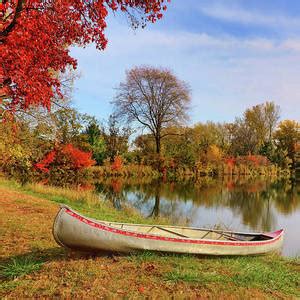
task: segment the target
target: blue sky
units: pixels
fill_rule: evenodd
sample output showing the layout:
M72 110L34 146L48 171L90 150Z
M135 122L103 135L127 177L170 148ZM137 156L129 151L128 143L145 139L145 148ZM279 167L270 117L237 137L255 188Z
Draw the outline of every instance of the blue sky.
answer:
M109 18L106 33L109 43L105 51L97 51L93 45L84 48L73 48L70 53L78 59L78 70L81 77L75 82L74 104L82 112L93 115L100 119L106 119L112 111L111 101L115 95L115 89L125 77L125 71L135 66L148 65L168 67L181 79L190 84L192 91L192 100L190 112L191 123L201 122L209 120L221 122L234 120L235 116L240 116L246 108L267 101L273 101L280 105L282 118L288 118L300 121L300 1L288 0L172 0L163 19L155 24L149 24L146 29L132 30L124 16L114 16Z

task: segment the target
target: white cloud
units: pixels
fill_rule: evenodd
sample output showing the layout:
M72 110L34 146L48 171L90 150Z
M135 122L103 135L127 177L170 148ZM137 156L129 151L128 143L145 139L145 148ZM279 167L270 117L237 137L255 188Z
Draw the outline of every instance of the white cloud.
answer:
M298 39L288 39L284 41L283 41L281 45L282 49L291 50L296 52L300 52L300 40Z
M204 14L210 17L227 21L232 22L244 24L259 25L271 27L299 28L300 24L300 19L288 16L282 15L278 15L262 14L261 12L255 11L246 10L240 7L234 6L229 6L227 2L226 6L223 4L217 4L215 3L211 5L198 7L202 14Z
M228 121L239 115L248 107L267 100L275 100L282 108L283 118L290 118L299 119L300 113L300 88L299 84L300 72L300 39L289 39L282 41L258 38L238 38L230 36L213 36L206 33L195 33L180 31L165 31L145 30L134 33L125 26L113 25L107 34L109 41L109 47L103 52L99 52L91 46L84 49L73 50L73 55L79 59L79 68L83 71L83 75L76 85L78 89L75 96L78 105L83 111L105 117L110 113L109 101L113 99L115 92L113 88L124 79L125 70L137 65L151 65L168 67L175 71L179 78L188 82L192 88L193 100L192 121L207 120Z
M265 52L272 51L277 51L277 52L289 50L289 51L300 52L300 39L296 38L291 38L281 41L277 41L272 39L255 37L251 38L240 38L227 35L222 35L216 36L210 35L204 32L200 33L194 33L183 31L167 31L141 30L134 33L131 29L120 27L112 32L111 31L108 35L110 43L109 44L107 53L113 54L114 52L117 56L120 52L120 48L122 53L135 51L136 47L145 50L150 48L155 49L162 49L166 47L173 49L189 49L193 48L206 49L204 48L234 51L238 50L249 51L261 51Z

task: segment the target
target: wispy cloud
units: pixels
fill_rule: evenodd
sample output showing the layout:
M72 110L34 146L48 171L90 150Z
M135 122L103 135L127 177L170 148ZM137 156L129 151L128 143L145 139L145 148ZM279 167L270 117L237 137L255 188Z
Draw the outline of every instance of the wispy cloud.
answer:
M300 39L290 37L285 39L249 37L241 37L223 33L215 34L205 32L193 32L181 29L165 28L161 30L150 28L133 33L127 26L116 23L112 23L108 30L109 46L104 52L97 51L91 46L84 49L73 49L73 53L79 60L79 66L83 75L76 85L76 103L81 110L105 118L111 111L109 104L115 94L114 88L124 79L125 70L137 65L145 65L164 66L172 69L180 79L187 81L192 87L193 102L192 121L204 120L228 121L239 115L248 107L267 100L275 100L282 108L283 117L300 119L300 90L299 86L300 70L298 66L300 59Z
M280 40L276 40L271 38L262 38L258 37L246 38L236 37L228 35L213 35L205 33L206 32L195 33L184 31L167 31L145 30L134 33L123 27L119 27L108 35L111 42L109 46L111 55L115 50L117 54L121 48L123 52L127 52L134 51L137 47L145 49L150 47L152 48L165 47L175 49L187 49L196 48L203 49L207 48L234 51L238 50L251 51L258 51L265 52L272 51L276 52L285 51L289 51L300 52L300 38L289 38Z
M254 25L258 25L272 27L298 28L300 25L300 18L295 18L290 16L284 15L274 14L270 14L270 12L262 13L260 11L248 10L242 7L234 6L230 6L226 1L226 5L218 3L214 3L210 5L202 6L198 6L201 13L207 16L226 21L244 24Z
M300 52L300 39L286 39L286 40L282 42L281 46L283 49L290 50L298 52Z

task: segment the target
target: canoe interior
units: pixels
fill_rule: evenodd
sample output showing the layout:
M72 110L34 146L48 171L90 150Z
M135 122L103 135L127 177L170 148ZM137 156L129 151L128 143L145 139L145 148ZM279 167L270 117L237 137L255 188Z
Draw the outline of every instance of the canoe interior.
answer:
M99 222L109 226L128 231L136 232L146 234L153 234L162 236L167 237L187 238L198 239L215 240L238 241L256 241L269 240L273 238L273 237L265 235L261 233L255 234L239 233L219 230L209 229L171 226L161 225L142 225L121 223L109 222L104 222L103 221Z

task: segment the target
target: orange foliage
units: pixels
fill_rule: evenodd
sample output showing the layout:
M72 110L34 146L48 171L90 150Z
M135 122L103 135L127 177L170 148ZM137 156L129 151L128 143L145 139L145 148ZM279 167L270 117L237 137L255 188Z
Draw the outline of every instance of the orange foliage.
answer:
M122 169L123 163L122 157L118 155L116 156L115 156L113 164L111 165L111 169L114 171L118 171Z
M226 158L225 161L225 163L229 166L227 167L233 168L236 163L236 159L232 157L228 157L230 158Z
M83 191L93 191L95 188L95 186L91 184L87 183L83 184L78 185L78 190Z
M56 151L54 150L52 150L52 151L45 155L43 159L38 163L35 164L35 168L45 173L48 173L49 171L49 166L54 160L56 155Z
M245 160L256 166L264 166L268 165L269 161L268 160L265 156L257 155L249 155L245 157Z
M35 168L45 173L49 173L50 167L59 168L64 165L66 160L72 169L83 169L90 166L94 165L95 161L90 157L92 157L92 153L82 151L76 148L72 144L68 144L63 146L58 147L47 154L44 157L41 161L35 164Z
M120 193L122 189L123 184L122 180L117 179L113 179L111 183L112 188L114 193Z
M72 160L73 167L76 169L80 169L85 168L91 166L95 164L95 161L90 157L92 157L92 153L82 151L76 148L71 144L66 144L62 149L62 153Z

